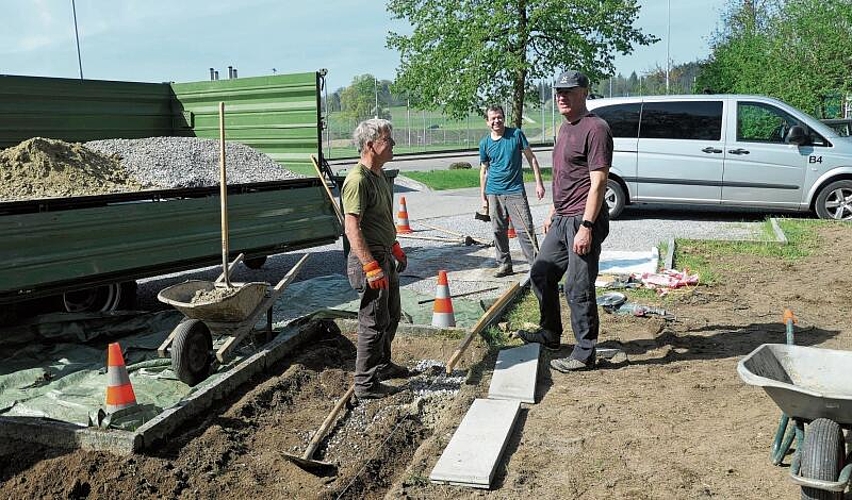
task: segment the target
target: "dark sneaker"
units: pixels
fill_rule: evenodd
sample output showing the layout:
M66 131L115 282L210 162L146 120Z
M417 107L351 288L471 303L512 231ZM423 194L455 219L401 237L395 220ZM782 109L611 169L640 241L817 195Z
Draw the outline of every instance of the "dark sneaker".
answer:
M512 266L508 265L503 265L498 268L494 273L494 277L500 278L514 274Z
M588 364L570 357L560 358L551 360L550 365L552 368L563 373L567 373L577 371L589 370L593 368L593 363Z
M532 332L524 330L519 330L511 335L513 337L522 340L525 344L536 343L541 344L544 348L553 351L560 349L560 340L552 340L552 337L543 330Z
M401 388L386 384L378 383L371 388L365 391L355 391L355 396L359 399L379 399L398 393Z
M379 377L384 380L408 378L414 374L411 370L406 367L390 362L383 367L379 372Z

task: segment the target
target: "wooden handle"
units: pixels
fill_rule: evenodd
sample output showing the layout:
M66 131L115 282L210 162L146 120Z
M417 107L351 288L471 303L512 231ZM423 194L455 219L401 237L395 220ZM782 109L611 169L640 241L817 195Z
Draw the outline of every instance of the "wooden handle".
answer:
M227 200L226 160L225 156L225 130L224 107L224 102L219 102L219 128L220 150L220 191L221 213L222 249L222 260L224 280L227 287L231 287L230 279L228 271L229 252Z
M520 284L516 282L484 313L468 335L463 340L457 349L454 351L446 365L446 372L449 376L461 356L473 339L475 335L479 334L514 296L520 288Z
M325 435L329 428L335 420L340 411L354 394L355 387L353 384L343 396L339 399L334 407L318 429L308 446L303 456L303 459L310 460L313 454Z
M325 179L320 169L317 159L314 155L311 155L311 161L322 184L341 225L342 227L344 224L344 218L342 213L330 189L329 189Z

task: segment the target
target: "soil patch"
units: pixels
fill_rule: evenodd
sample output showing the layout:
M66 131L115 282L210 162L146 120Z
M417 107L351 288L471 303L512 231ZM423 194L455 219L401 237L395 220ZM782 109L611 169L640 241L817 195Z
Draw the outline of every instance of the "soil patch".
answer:
M154 450L128 458L78 451L66 453L19 443L0 443L0 498L407 498L430 499L484 497L499 498L681 499L704 498L799 498L799 490L787 477L789 468L771 466L768 455L780 412L761 389L743 384L735 372L736 362L764 342L784 343L783 308L790 307L798 317L797 344L852 350L852 252L843 251L852 239L852 225L818 225L821 249L793 264L755 255L733 255L720 262L719 285L680 292L667 307L677 320L602 314L602 346L626 349L630 363L567 375L550 371L544 354L537 403L524 409L491 492L429 484L428 475L474 397L486 397L495 358L478 340L465 355L461 368L472 370L442 397L423 398L417 390L405 391L388 399L367 402L346 410L314 457L338 463L338 476L319 478L281 458L281 452L299 453L351 381L354 358L353 334L326 333L275 368L267 379L262 380ZM394 341L395 359L410 366L427 359L447 360L459 339L401 335ZM410 388L432 387L437 392L444 380L428 370ZM570 353L567 345L556 356Z

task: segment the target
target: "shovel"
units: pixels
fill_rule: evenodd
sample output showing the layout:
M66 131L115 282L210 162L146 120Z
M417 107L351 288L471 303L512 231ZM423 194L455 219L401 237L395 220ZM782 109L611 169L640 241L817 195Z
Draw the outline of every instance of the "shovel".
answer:
M319 428L308 445L303 455L300 456L287 453L283 453L284 458L289 460L307 472L317 475L330 475L336 472L336 466L332 463L316 460L312 458L314 453L341 410L351 398L354 393L355 388L353 384L347 391L337 402L334 407Z

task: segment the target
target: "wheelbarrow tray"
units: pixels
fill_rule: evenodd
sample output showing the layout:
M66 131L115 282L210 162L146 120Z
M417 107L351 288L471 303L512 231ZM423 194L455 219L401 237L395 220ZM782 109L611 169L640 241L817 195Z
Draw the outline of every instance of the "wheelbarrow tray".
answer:
M201 320L205 322L237 323L245 320L253 313L264 297L269 284L261 282L241 283L234 283L235 293L220 299L207 302L191 302L198 291L208 292L217 287L215 282L199 280L188 280L188 281L167 287L159 292L158 299L162 302L173 306L189 318Z
M763 344L740 361L736 368L742 380L748 384L762 387L770 397L787 416L807 420L827 418L844 425L852 425L852 379L849 368L852 364L852 351L846 351L782 344Z

